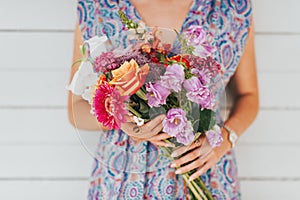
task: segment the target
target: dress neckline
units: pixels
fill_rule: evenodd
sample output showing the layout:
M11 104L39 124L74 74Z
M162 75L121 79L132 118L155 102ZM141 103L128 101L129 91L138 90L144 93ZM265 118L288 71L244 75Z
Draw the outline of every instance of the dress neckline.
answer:
M191 16L197 8L198 6L199 0L193 0L191 4L184 20L181 26L180 33L182 33L186 26L186 24ZM127 6L132 8L134 13L135 13L135 16L137 20L143 23L148 27L148 26L142 18L139 12L135 6L131 3L131 0L125 0L125 1L127 5ZM163 26L162 28L164 28Z

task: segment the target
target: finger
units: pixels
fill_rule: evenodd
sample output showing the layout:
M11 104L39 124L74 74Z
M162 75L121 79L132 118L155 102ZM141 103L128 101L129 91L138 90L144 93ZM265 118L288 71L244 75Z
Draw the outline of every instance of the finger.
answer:
M152 143L156 145L157 146L170 147L174 147L174 145L163 141L149 141Z
M160 125L165 117L165 115L160 115L156 117L149 122L144 125L143 128L145 128L147 130L151 131L157 127L159 125Z
M131 137L134 141L135 142L137 143L145 141L145 140L132 136Z
M192 181L197 178L203 174L214 165L211 163L213 162L209 161L207 162L194 173L190 176L189 181Z
M206 161L206 159L204 158L201 158L197 159L191 163L185 166L180 168L175 171L176 174L182 174L188 172L192 170L203 166Z
M159 134L155 135L152 137L148 139L151 140L163 140L173 137L166 133L161 133Z
M196 148L201 146L203 144L204 138L199 138L199 140L196 144L195 142L190 145L181 147L175 150L171 155L173 157L177 157L183 154L188 151Z
M199 157L200 153L200 148L197 148L187 154L172 162L171 167L178 167L186 163L194 160Z

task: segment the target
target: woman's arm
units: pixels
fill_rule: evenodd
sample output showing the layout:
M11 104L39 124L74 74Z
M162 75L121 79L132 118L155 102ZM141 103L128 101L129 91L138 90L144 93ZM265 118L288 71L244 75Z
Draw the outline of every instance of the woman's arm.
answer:
M79 96L73 94L69 90L68 97L68 114L70 123L75 127L79 129L90 130L107 130L107 129L99 124L96 119L91 113L90 115L90 110L91 108L88 102L83 99ZM82 34L79 26L77 23L74 36L73 63L77 60L82 57L79 47L83 44ZM80 64L78 63L71 68L71 72L70 79L71 81Z
M234 76L231 81L236 95L235 103L232 109L232 111L228 119L225 124L233 130L240 136L248 128L255 118L258 112L259 106L256 67L254 44L254 30L252 25L249 34L249 38L242 57ZM193 161L189 164L180 168L175 172L181 174L192 170L193 168L198 170L191 177L191 179L195 179L212 167L226 152L231 149L231 144L229 140L229 133L222 127L222 133L224 140L220 146L212 149L209 144L206 137L202 137L199 143L191 145L190 150L193 150L186 155L176 160L172 163L172 167L178 167L188 162ZM183 153L178 151L174 153L174 158Z

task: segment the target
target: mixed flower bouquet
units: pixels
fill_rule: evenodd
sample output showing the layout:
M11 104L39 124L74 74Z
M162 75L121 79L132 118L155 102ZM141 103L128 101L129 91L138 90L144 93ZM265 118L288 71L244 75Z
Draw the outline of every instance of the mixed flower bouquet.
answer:
M81 48L84 58L80 60L81 64L72 81L69 88L75 95L80 95L90 103L92 113L102 125L110 129L120 129L122 123L126 122L127 115L132 114L138 130L140 126L161 114L167 115L163 121L163 131L173 137L166 142L174 144L176 147L187 146L199 138L201 134L205 134L210 145L214 148L222 142L221 130L217 124L216 115L216 93L219 88L218 84L221 82L222 72L220 65L212 57L216 50L213 43L212 35L199 26L191 26L181 34L174 30L155 28L147 28L142 24L138 24L129 19L124 13L120 12L120 16L127 30L129 45L125 47L120 46L111 48L109 39L105 36L90 38ZM191 172L182 175L188 185L193 197L197 199L213 199L200 178L188 181ZM171 156L172 148L162 147L167 156Z

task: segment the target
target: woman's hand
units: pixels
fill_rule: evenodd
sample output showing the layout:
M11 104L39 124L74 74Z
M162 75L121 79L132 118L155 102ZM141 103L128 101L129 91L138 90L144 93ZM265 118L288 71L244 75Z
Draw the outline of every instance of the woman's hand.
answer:
M190 171L196 169L196 172L191 175L190 177L190 181L194 180L195 179L204 173L209 169L216 164L219 159L224 155L226 151L224 151L220 155L220 151L216 150L218 147L214 149L211 147L205 135L203 135L196 142L192 144L188 147L182 147L178 149L172 153L172 157L177 157L183 154L188 151L189 151L187 154L175 160L171 163L171 167L177 168L178 169L174 172L177 174L182 174Z
M165 115L160 115L155 118L147 123L139 127L133 122L129 119L127 123L123 123L121 126L121 130L133 138L136 142L149 141L155 144L156 145L162 146L166 146L170 147L171 145L163 141L163 140L167 139L171 137L166 133L161 133L161 132L163 128L162 122L165 117Z

